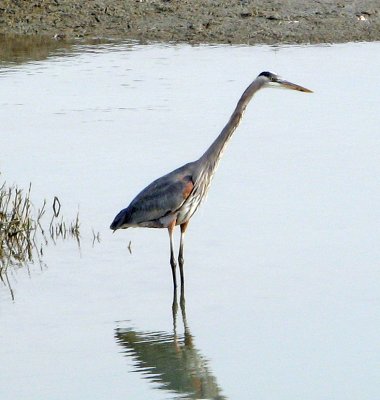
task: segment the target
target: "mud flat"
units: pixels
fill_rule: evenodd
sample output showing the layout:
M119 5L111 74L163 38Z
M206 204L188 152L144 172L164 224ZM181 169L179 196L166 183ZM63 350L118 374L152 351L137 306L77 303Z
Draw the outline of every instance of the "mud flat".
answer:
M289 44L346 42L353 41L373 41L380 40L380 9L378 0L335 1L327 0L314 1L302 0L236 0L209 1L199 0L100 0L88 1L66 0L2 0L0 4L0 34L33 35L40 35L62 39L87 39L98 38L131 39L146 42L155 41L201 43L264 44L289 43Z

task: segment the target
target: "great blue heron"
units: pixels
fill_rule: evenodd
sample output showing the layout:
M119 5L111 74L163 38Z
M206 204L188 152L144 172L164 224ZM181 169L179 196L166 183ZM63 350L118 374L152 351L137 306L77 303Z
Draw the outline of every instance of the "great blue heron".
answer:
M170 261L174 287L177 287L176 272L176 260L174 255L173 238L173 232L176 225L180 225L181 233L178 259L182 287L184 283L184 274L183 270L184 262L184 236L190 219L205 197L220 159L227 144L240 122L246 108L255 93L259 90L266 87L278 87L312 93L312 91L296 84L284 80L274 73L270 72L262 72L257 77L248 87L242 95L228 122L216 139L206 151L198 160L186 164L154 181L139 193L132 201L128 207L120 211L116 216L110 227L113 230L135 227L162 228L168 228L170 243Z

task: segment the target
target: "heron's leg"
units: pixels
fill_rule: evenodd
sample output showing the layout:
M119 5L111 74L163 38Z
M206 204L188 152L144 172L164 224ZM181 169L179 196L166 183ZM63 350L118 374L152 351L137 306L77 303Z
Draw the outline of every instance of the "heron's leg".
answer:
M181 284L182 288L184 284L184 272L183 268L184 264L184 259L183 255L184 243L185 232L187 228L188 224L188 221L187 221L180 225L181 230L180 243L178 260L179 262L180 275L181 279Z
M178 309L177 294L177 290L175 287L173 293L172 309L173 327L174 334L176 335L177 329L176 331L177 325L177 313Z
M177 287L176 274L176 262L174 254L173 235L175 224L175 220L168 226L168 230L170 239L170 262L172 271L173 283L175 289Z

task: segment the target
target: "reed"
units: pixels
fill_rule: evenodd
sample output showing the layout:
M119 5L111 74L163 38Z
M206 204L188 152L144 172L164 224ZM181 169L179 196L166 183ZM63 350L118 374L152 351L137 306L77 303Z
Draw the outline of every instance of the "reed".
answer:
M9 267L17 268L38 261L40 262L43 254L43 247L51 240L55 243L58 238L65 239L69 237L74 238L80 243L80 229L79 212L73 222L68 223L61 214L61 203L57 197L54 198L52 209L53 212L48 229L44 229L43 218L47 211L47 202L45 200L40 208L36 210L31 201L31 183L27 191L22 190L16 186L7 187L6 183L3 183L0 188L0 279L6 283L7 277L6 273Z

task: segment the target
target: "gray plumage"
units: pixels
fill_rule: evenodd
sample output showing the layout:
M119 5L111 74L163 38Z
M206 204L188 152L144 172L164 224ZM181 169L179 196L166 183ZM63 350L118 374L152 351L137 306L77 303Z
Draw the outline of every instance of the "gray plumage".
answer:
M139 226L157 228L167 228L167 224L166 219L174 214L178 214L187 199L182 196L187 184L193 184L197 179L197 162L191 162L155 180L137 195L126 209L121 210L111 225L111 229L115 229Z
M155 180L138 194L132 201L128 207L120 211L116 216L110 227L112 230L123 229L133 227L167 228L170 236L170 261L174 286L177 287L176 276L176 261L174 256L173 239L173 231L176 224L181 226L181 236L178 260L180 268L181 284L184 285L183 263L183 252L184 236L188 222L205 197L214 174L224 150L229 140L239 124L246 108L255 93L262 88L274 85L285 88L306 92L311 92L310 90L282 79L272 72L263 72L249 85L242 95L228 122L216 139L202 156L198 160L188 163L177 169Z

